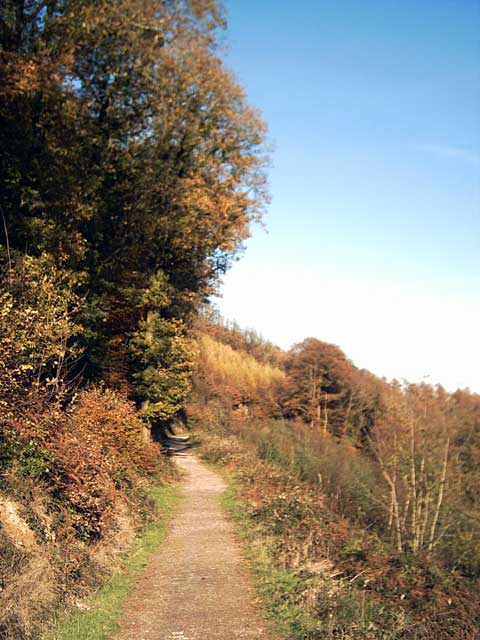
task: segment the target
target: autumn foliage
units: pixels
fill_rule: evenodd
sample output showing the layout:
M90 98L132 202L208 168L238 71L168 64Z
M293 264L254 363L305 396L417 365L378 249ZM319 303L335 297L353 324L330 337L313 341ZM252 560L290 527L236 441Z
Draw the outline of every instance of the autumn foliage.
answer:
M199 361L199 369L204 387L212 397L230 397L233 405L249 407L256 406L268 411L272 409L278 402L279 390L285 381L286 377L284 370L266 363L260 362L252 356L245 352L235 350L229 345L215 340L208 335L202 335L199 339L200 354Z
M172 467L149 436L173 420L188 398L197 351L191 328L197 307L212 291L250 231L250 224L261 217L267 199L264 149L265 127L258 113L247 104L242 88L225 68L218 51L218 32L224 25L223 9L213 0L99 2L91 0L7 0L0 4L0 501L29 520L36 532L34 549L18 551L15 536L0 536L0 591L6 603L0 616L0 637L35 638L41 621L85 586L95 584L97 556L115 551L118 528L135 529L151 511L143 492L149 481L163 482L172 477ZM42 608L12 606L26 591L43 544L45 552L42 567L52 586Z
M247 104L242 88L225 68L218 54L217 31L225 23L219 6L210 0L159 3L134 0L100 4L91 0L52 1L34 0L25 3L9 0L0 9L0 145L2 149L0 195L2 241L11 263L26 253L29 260L47 260L61 279L70 279L63 291L82 302L75 318L80 330L78 340L68 339L66 356L76 342L81 350L76 372L92 379L104 378L131 396L151 422L171 420L189 394L193 354L187 333L197 304L209 294L250 231L250 223L260 218L266 201L264 143L265 127L257 112Z
M480 613L476 604L480 577L480 511L478 507L478 440L480 397L465 390L453 393L425 384L389 383L355 367L338 347L310 337L285 353L275 350L274 376L267 358L255 358L249 348L248 333L217 318L215 326L203 326L202 344L193 400L187 407L191 425L201 434L205 458L233 469L253 529L251 545L262 543L269 551L276 571L286 571L278 588L277 611L283 611L285 601L298 608L288 637L357 637L474 638ZM273 584L276 574L265 576ZM254 341L261 354L261 340ZM266 353L273 353L266 342Z
M276 555L299 583L295 599L324 621L320 637L406 637L471 638L480 613L467 599L477 593L480 574L480 397L463 389L451 394L438 386L390 383L354 366L339 347L310 337L285 352L256 334L221 320L204 306L269 202L266 186L265 126L257 111L248 105L243 89L221 62L218 32L226 22L221 5L214 0L118 0L4 0L0 5L0 504L8 504L32 535L28 550L0 526L0 636L12 640L37 638L42 618L94 585L122 527L131 533L151 512L144 490L149 481L167 482L174 471L149 434L165 429L186 406L191 426L207 426L206 451L211 460L231 463L243 479L248 512L266 539L274 533ZM14 603L38 581L38 575L50 576L46 591L21 610ZM321 578L302 591L303 578L313 573Z

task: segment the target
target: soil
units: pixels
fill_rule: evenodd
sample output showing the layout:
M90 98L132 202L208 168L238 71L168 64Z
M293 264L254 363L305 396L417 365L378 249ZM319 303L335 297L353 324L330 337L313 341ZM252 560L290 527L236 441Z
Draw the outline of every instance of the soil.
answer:
M188 452L176 456L176 461L185 474L184 490L185 498L172 523L167 539L152 558L132 594L126 603L117 640L232 640L236 639L267 640L268 634L255 606L255 592L231 524L221 508L219 499L226 487L222 478Z

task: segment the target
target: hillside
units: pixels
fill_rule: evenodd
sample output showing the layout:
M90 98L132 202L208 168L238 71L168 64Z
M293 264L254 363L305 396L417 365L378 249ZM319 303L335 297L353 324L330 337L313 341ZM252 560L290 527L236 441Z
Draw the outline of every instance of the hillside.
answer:
M339 347L310 336L286 352L260 336L221 319L209 303L269 203L266 171L269 165L266 124L224 62L225 8L215 0L118 0L4 0L0 10L0 640L40 640L60 621L89 610L92 595L114 575L126 576L119 601L126 596L168 527L159 495L174 495L181 473L171 459L166 434L187 430L201 457L218 467L229 487L222 509L215 496L208 504L223 528L235 520L256 577L265 615L276 624L278 638L478 638L480 559L480 396L463 389L449 394L441 386L388 382L356 367ZM103 640L116 631L118 602L107 630L101 623ZM210 474L198 460L190 465L202 479ZM157 569L161 571L169 550L161 549ZM227 546L236 548L236 537L230 531ZM174 565L167 566L172 583L177 579ZM246 577L241 593L252 593ZM202 510L196 503L191 520Z
M131 0L105 4L87 0L8 0L0 4L0 434L0 637L10 640L38 638L43 628L65 609L76 605L109 574L120 554L149 519L156 517L150 487L171 482L178 474L151 436L162 434L182 408L190 392L197 351L191 330L198 304L209 295L250 232L250 224L261 217L267 197L265 179L264 124L218 55L220 33L225 24L222 8L210 0L166 2Z
M279 637L297 638L432 638L475 638L479 628L478 594L480 571L479 507L474 486L478 486L478 440L480 397L463 390L449 395L439 386L390 384L354 367L337 347L310 338L277 358L285 375L274 382L260 359L257 366L263 373L262 392L237 400L244 386L236 367L252 368L252 356L242 332L234 328L226 339L221 328L207 328L208 338L201 338L202 353L192 401L188 406L190 422L202 441L201 454L209 461L226 467L233 474L235 491L234 511L249 542L266 608L277 621ZM227 381L223 360L215 357L235 341L237 346Z

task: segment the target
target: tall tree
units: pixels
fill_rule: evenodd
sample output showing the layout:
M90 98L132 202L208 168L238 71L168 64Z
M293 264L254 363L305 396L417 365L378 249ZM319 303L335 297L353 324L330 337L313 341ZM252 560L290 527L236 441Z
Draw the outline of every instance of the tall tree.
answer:
M178 338L185 339L185 327L197 302L207 295L249 233L249 223L261 215L266 200L263 145L264 125L256 112L247 106L242 89L225 69L217 53L216 32L224 23L218 4L212 0L120 0L114 3L89 0L7 0L0 9L0 143L2 147L0 201L5 230L4 237L12 251L51 255L58 266L76 276L76 292L85 299L81 314L82 338L90 371L104 372L107 355L125 367L127 362L139 367L143 357L130 359L129 340L153 325L166 328L165 345L173 328ZM159 370L165 365L165 350L157 350ZM145 399L143 383L136 386L140 401Z

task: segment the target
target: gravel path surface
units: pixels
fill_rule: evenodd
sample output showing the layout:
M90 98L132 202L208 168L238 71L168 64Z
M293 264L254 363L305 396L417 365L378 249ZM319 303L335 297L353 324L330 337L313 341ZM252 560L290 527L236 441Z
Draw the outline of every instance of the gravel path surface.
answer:
M255 594L230 523L220 507L219 497L226 487L223 479L200 462L196 457L187 454L175 457L178 464L185 473L186 479L184 485L185 498L173 521L168 537L149 563L135 590L126 603L117 640L232 640L236 639L267 640L268 635L255 607Z

